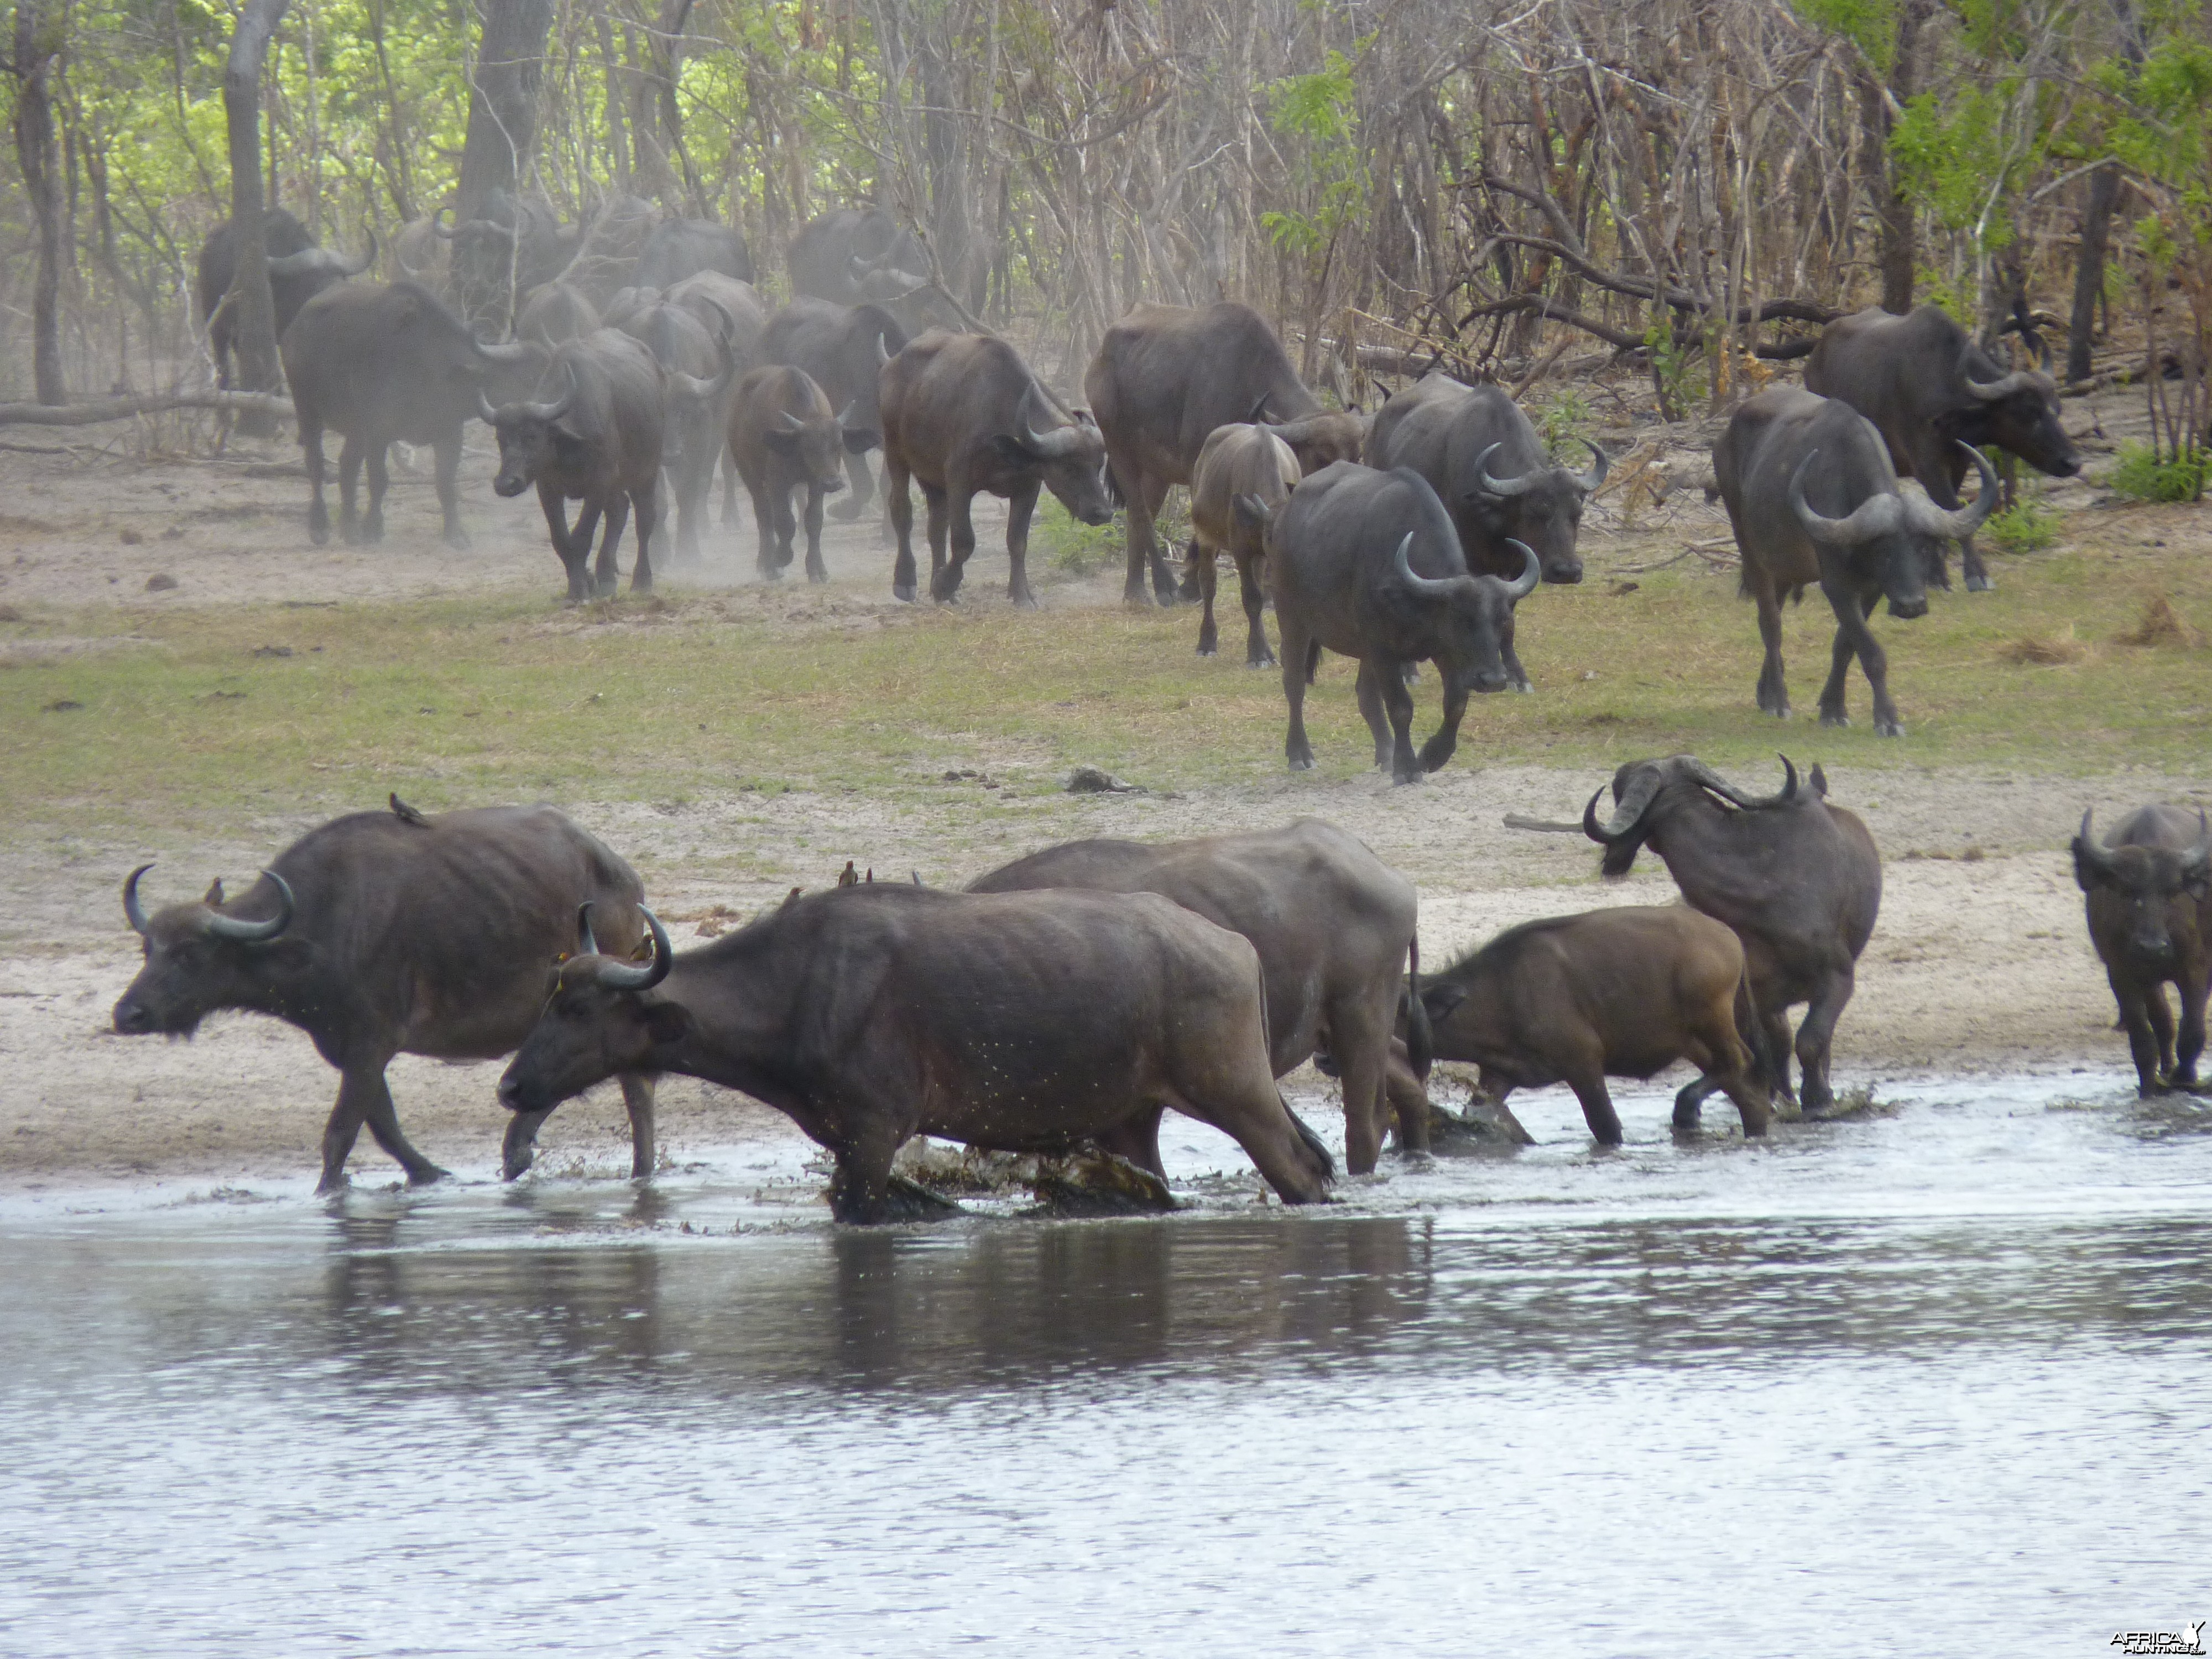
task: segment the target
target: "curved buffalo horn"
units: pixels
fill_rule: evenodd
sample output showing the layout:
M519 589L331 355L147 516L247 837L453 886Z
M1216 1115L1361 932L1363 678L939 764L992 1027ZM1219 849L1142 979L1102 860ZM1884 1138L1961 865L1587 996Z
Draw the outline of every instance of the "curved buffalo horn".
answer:
M794 433L802 432L805 428L804 423L788 409L778 410L778 418L782 429Z
M682 398L696 403L709 402L717 398L726 382L726 374L709 378L696 377L679 370L670 370L667 374L667 380Z
M1410 549L1414 538L1414 532L1409 532L1403 536L1394 554L1394 567L1398 576L1417 595L1431 598L1442 598L1450 591L1451 584L1446 580L1424 578L1414 572L1410 564Z
M258 943L274 939L289 927L294 912L294 896L286 881L272 871L265 870L262 872L276 889L279 902L278 915L264 921L250 921L210 911L205 922L207 933L219 938L246 943Z
M1602 784L1586 805L1583 823L1583 831L1589 839L1609 847L1632 833L1662 785L1663 775L1656 768L1644 768L1634 778L1608 823L1600 825L1595 818L1596 804L1606 790Z
M149 862L135 868L127 878L122 891L122 901L127 921L134 932L143 937L149 933L149 923L138 897L137 888L142 877L155 866Z
M1820 453L1816 448L1807 454L1792 476L1788 495L1789 503L1808 535L1814 540L1843 546L1856 545L1895 531L1901 523L1905 510L1902 497L1893 492L1874 493L1844 519L1829 519L1811 509L1804 498L1803 477Z
M1046 402L1038 394L1038 386L1033 380L1025 390L1016 412L1025 447L1042 459L1056 459L1078 453L1084 445L1085 434L1079 425L1055 427L1046 432L1036 429L1031 411L1032 404Z
M1700 785L1745 810L1759 810L1789 805L1796 799L1800 782L1793 763L1786 755L1778 755L1786 772L1783 790L1771 796L1750 796L1740 791L1700 762L1692 760L1684 763L1683 771Z
M2085 811L2072 849L2078 862L2087 866L2098 876L2109 879L2114 878L2116 872L2114 862L2106 848L2094 836L2091 823L2094 811L2093 808Z
M602 958L596 969L596 981L603 988L620 991L641 991L653 987L665 978L672 965L672 950L665 930L652 910L640 904L638 912L646 923L653 948L653 960L644 967Z
M1520 550L1523 557L1523 567L1520 575L1505 585L1508 599L1516 603L1534 591L1541 577L1541 562L1534 550L1516 538L1507 538L1509 544Z
M575 954L580 957L590 957L600 955L600 951L593 934L590 917L593 904L590 900L580 904L577 915L577 946Z
M879 331L875 337L876 349L880 366L888 365L891 360L892 356L888 348L886 337Z
M1246 424L1259 425L1265 423L1267 399L1264 394L1254 404L1247 418Z
M1593 455L1595 465L1590 471L1571 476L1575 485L1583 495L1591 495L1602 486L1609 468L1609 461L1605 451L1594 442L1586 439L1583 441Z
M1537 474L1531 472L1504 479L1494 477L1488 470L1487 461L1503 443L1493 443L1484 450L1478 458L1479 486L1482 492L1502 498L1508 498L1526 493L1537 483Z
M520 341L499 343L471 340L473 349L481 361L499 365L514 365L531 361L538 349L529 343Z
M452 210L441 206L433 215L429 227L433 234L441 240L451 240L456 234L453 228L447 227L443 222L445 216Z
M349 261L337 255L336 267L343 276L350 277L364 274L374 264L379 251L379 245L374 231L367 232L368 243L368 251L356 260Z
M550 402L532 402L521 404L521 411L525 416L548 422L559 419L573 404L578 394L578 383L574 362L568 362L568 382L565 391L559 398Z
M334 267L340 263L338 257L325 248L309 247L289 254L266 256L264 262L269 276L272 279L304 276L318 270Z
M1979 383L1968 375L1965 380L1966 389L1974 398L1985 402L1996 401L2034 386L2035 373L2031 370L2015 370L1994 381Z
M496 426L500 413L490 402L482 388L478 386L477 394L479 416L486 424Z
M850 400L835 416L836 423L841 428L848 428L857 408L857 398Z
M1960 540L1971 536L1993 512L2000 495L1997 475L1982 451L1961 441L1959 446L1972 459L1980 477L1980 489L1974 501L1954 511L1948 511L1921 497L1908 501L1905 514L1914 529L1926 535Z

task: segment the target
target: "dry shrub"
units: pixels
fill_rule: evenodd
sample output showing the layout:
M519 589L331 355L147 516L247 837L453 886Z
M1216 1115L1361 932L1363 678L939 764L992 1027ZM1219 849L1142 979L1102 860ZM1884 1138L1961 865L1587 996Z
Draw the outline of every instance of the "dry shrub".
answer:
M2000 647L1997 655L2006 662L2021 665L2057 665L2078 664L2090 658L2091 647L2075 637L2074 624L2070 622L2052 634L2025 635Z
M2200 648L2205 642L2205 634L2185 621L2176 611L2164 594L2153 594L2146 603L2142 617L2134 628L2116 636L2118 644L2136 647L2177 647L2186 649Z

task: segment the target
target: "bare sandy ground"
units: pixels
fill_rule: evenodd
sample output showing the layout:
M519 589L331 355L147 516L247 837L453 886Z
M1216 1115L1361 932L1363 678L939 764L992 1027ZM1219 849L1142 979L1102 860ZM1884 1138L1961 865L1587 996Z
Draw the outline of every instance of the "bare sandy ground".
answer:
M1479 765L1466 760L1411 790L1372 777L1322 787L1296 778L1160 795L1049 795L984 830L852 796L743 794L672 808L573 802L573 814L638 863L680 942L778 898L790 884L823 885L848 857L885 874L952 884L1044 842L1084 833L1162 838L1268 825L1310 811L1340 823L1421 884L1424 957L1433 963L1516 921L1603 904L1668 902L1673 885L1649 856L1626 882L1600 882L1586 842L1504 829L1506 811L1572 818L1594 783L1587 773ZM1832 799L1866 817L1887 860L1884 908L1837 1042L1840 1086L1910 1076L2126 1065L2063 848L2084 808L2209 798L2204 779L2123 772L2094 781L1929 771L1834 777ZM0 963L0 1188L120 1180L197 1184L311 1173L336 1079L299 1033L252 1016L219 1017L187 1044L110 1036L107 1010L137 968L136 942L123 927L115 884L137 849L75 842L0 848L0 884L13 948ZM428 473L396 481L385 546L309 549L301 532L305 481L287 470L297 452L279 443L216 464L143 465L82 448L65 457L0 455L0 479L15 511L0 520L0 603L32 613L90 603L161 607L274 601L305 605L499 587L555 593L558 573L533 502L497 502L481 447L464 465L465 512L475 546L458 555L441 547ZM704 567L670 574L672 586L718 588L773 617L888 611L889 554L874 515L830 535L828 590L753 584L750 512L735 529L710 529ZM390 1073L403 1122L426 1152L459 1169L490 1168L505 1116L491 1097L496 1066L448 1066L402 1056ZM1583 539L1595 574L1725 532L1724 520L1689 490L1626 528L1609 501L1593 513ZM663 1089L664 1155L789 1129L775 1114L720 1091L673 1079ZM271 815L216 843L163 848L162 893L197 891L216 872L240 880L309 822ZM627 1154L619 1097L609 1088L562 1109L544 1134L544 1167L617 1170ZM969 587L980 605L1006 579L998 514L988 514ZM1049 606L1118 603L1118 571L1046 588ZM385 1180L395 1171L364 1139L354 1163L360 1179ZM1693 433L1666 457L1682 477L1703 465ZM716 875L734 848L760 875L738 884ZM994 771L1042 772L1043 758L1010 751ZM2094 492L2075 484L2053 505L2087 509ZM2173 517L2175 533L2204 534L2198 515ZM1312 1097L1325 1085L1303 1073L1293 1091Z

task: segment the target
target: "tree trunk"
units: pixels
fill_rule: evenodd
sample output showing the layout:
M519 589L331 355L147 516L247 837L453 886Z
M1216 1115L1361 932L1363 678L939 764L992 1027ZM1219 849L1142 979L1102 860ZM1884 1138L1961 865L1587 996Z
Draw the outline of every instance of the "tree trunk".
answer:
M471 107L457 195L456 220L482 217L486 203L495 191L514 192L534 143L546 43L551 19L551 0L481 0L483 26L478 52L471 77Z
M2107 165L2091 173L2083 217L2069 342L2066 377L2069 383L2088 379L2092 373L2092 356L2097 305L2102 295L2111 219L2123 182L2118 167ZM2143 62L2144 45L2129 0L2114 0L2123 59L2133 69Z
M289 0L246 0L234 31L223 80L233 218L236 231L236 266L229 296L239 388L249 392L272 392L279 381L279 365L265 250L265 206L261 165L260 100L262 78L270 38L289 6ZM239 429L252 435L267 436L275 428L265 416L247 416Z
M1894 55L1885 87L1869 70L1862 80L1862 160L1881 228L1878 264L1882 283L1881 307L1893 313L1904 314L1912 308L1917 258L1915 217L1911 202L1896 187L1888 148L1893 124L1890 105L1902 107L1917 94L1920 64L1920 33L1931 9L1930 0L1910 0L1899 9Z
M35 394L40 404L61 404L67 398L61 361L58 299L64 250L61 189L57 173L56 138L50 82L64 44L63 18L43 11L40 0L18 0L14 40L14 65L18 85L13 132L24 187L37 228L38 257L33 299L33 357Z

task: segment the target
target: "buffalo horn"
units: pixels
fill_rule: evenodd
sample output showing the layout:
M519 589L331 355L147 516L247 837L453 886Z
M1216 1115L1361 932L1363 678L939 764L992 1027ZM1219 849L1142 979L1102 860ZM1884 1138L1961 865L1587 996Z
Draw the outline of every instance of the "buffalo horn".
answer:
M804 423L788 409L778 410L778 418L782 429L794 433L805 430Z
M525 404L522 407L524 415L549 423L560 418L573 404L578 394L578 384L573 360L568 365L568 380L566 388L560 397L550 402L536 402Z
M284 932L292 919L295 898L286 881L272 871L265 870L262 872L276 890L280 905L276 915L263 921L250 921L210 911L206 922L207 932L218 938L247 943L264 942L274 939Z
M1247 424L1260 425L1266 423L1267 398L1265 394L1254 404L1247 418Z
M1494 477L1489 471L1487 464L1490 458L1503 443L1493 443L1481 453L1477 462L1480 489L1486 494L1503 498L1508 498L1526 493L1534 487L1538 479L1533 472L1503 479Z
M500 413L490 402L480 386L477 392L479 416L487 424L496 426Z
M681 397L694 402L704 403L717 398L726 381L725 376L705 378L694 376L679 370L671 370L666 377Z
M672 968L672 950L665 930L651 909L641 905L638 912L646 923L653 948L653 961L642 967L602 958L596 970L596 981L604 988L621 991L640 991L657 985Z
M593 957L601 954L592 929L590 917L593 905L590 900L580 904L577 917L577 929L578 936L576 953L579 957Z
M2085 811L2073 848L2075 859L2101 878L2112 879L2115 872L2113 861L2108 851L2094 836L2091 825L2093 808Z
M1600 826L1595 817L1596 804L1606 790L1601 785L1586 805L1583 824L1584 833L1589 839L1609 847L1632 833L1658 791L1663 776L1656 768L1646 768L1637 774L1608 823Z
M434 214L430 222L430 229L434 234L441 240L451 240L456 234L455 230L444 225L443 221L449 209L441 206Z
M498 365L513 365L530 361L537 349L527 343L518 341L499 343L472 340L471 343L476 355L483 362Z
M1975 447L1960 442L1960 447L1972 461L1980 477L1980 489L1974 501L1954 511L1947 511L1922 497L1908 501L1907 516L1914 529L1926 535L1959 540L1971 536L1992 513L1999 497L1998 479L1986 456Z
M1233 509L1247 517L1252 522L1264 527L1272 524L1275 512L1258 494L1241 493L1233 497Z
M1534 550L1517 539L1508 538L1509 544L1520 550L1523 559L1522 571L1519 576L1506 584L1506 593L1510 601L1516 602L1534 591L1542 575L1540 561Z
M126 880L122 891L123 904L127 921L134 932L143 938L149 932L149 924L138 896L137 889L142 877L155 866L150 861L134 869Z
M880 367L890 363L892 355L889 350L885 336L879 331L875 337L876 348Z
M1048 431L1038 431L1030 411L1032 403L1042 403L1034 380L1025 390L1016 412L1024 445L1034 453L1046 459L1060 459L1075 453L1083 447L1084 434L1080 426L1056 427Z
M1701 762L1689 761L1684 766L1685 772L1701 786L1746 810L1758 810L1788 805L1795 800L1800 782L1793 763L1786 755L1778 756L1785 769L1784 786L1779 793L1767 796L1750 796L1737 789Z
M836 414L835 419L841 428L848 427L857 408L857 398L848 400L844 407Z
M2181 868L2185 881L2201 881L2212 872L2212 819L2208 819L2205 810L2200 806L2200 835L2195 845L2183 854Z
M320 269L333 267L339 264L338 257L321 247L309 247L287 255L265 257L265 266L271 280L301 276Z
M1792 476L1788 495L1789 503L1808 535L1814 540L1844 546L1858 545L1898 529L1905 510L1902 497L1890 490L1871 495L1844 519L1826 518L1812 509L1804 499L1803 477L1820 453L1816 448L1807 454Z
M1981 382L1966 376L1966 386L1970 393L1977 398L1985 402L1997 401L2033 386L2034 383L2034 372L2028 370L2015 370L1994 381Z
M1584 495L1593 495L1603 483L1608 471L1609 461L1605 451L1594 442L1585 439L1583 442L1592 453L1595 464L1593 470L1584 473L1571 475L1574 484Z
M1408 532L1402 538L1395 550L1394 562L1397 574L1416 595L1431 598L1441 598L1450 591L1449 580L1421 577L1412 569L1409 555L1415 532Z
M339 255L336 267L344 276L350 277L363 274L374 264L379 251L379 245L372 229L368 234L368 246L367 252L357 260L349 261Z

